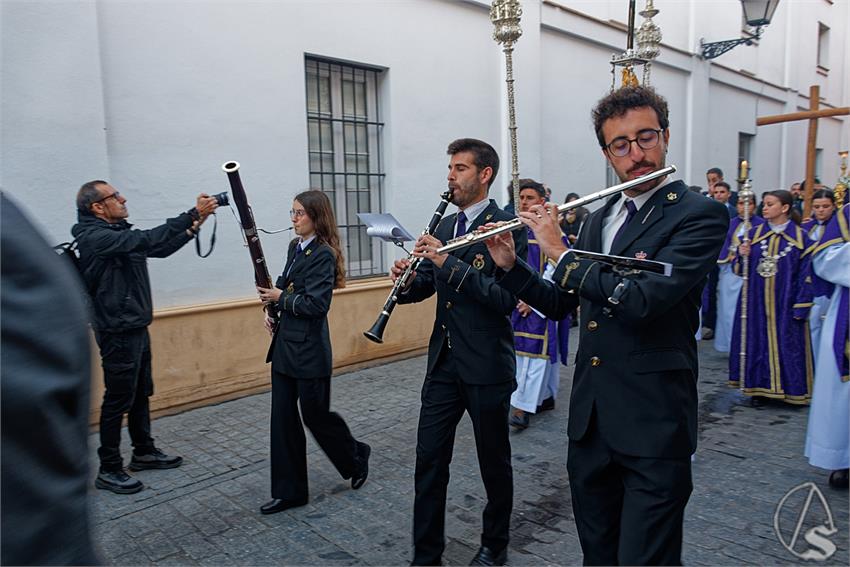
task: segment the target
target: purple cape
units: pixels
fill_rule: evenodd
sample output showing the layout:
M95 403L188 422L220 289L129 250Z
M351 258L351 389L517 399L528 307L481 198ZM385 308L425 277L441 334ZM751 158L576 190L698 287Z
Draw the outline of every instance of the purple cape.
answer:
M568 342L571 317L568 316L559 322L542 317L532 310L525 318L515 308L510 319L514 330L515 347L517 355L535 358L548 358L552 364L560 358L562 364L567 365ZM542 275L545 270L547 259L540 249L532 231L528 229L528 244L527 263ZM563 242L567 244L566 237Z

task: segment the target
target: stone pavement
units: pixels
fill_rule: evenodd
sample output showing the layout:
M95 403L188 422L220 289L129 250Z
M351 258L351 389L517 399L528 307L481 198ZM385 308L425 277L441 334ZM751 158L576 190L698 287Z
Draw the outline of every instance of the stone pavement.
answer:
M147 486L142 492L128 496L90 489L95 538L105 563L124 565L406 565L410 559L415 432L425 361L421 356L336 376L333 382L333 408L344 416L356 437L372 445L369 480L360 491L352 491L312 440L308 444L311 500L307 506L270 516L259 515L258 508L270 498L268 454L270 394L262 394L157 419L153 427L158 446L170 453L183 455L186 463L178 469L135 473ZM814 498L793 549L799 552L835 545L838 550L826 561L811 564L848 565L848 493L829 489L826 472L809 466L802 455L808 408L776 404L751 409L738 392L725 386L727 361L704 341L701 348L700 407L700 445L694 461L694 491L686 512L683 562L704 565L770 565L804 563L783 547L774 533L774 512L787 491L811 480L826 497L838 532L823 539L807 530L824 522L824 507ZM515 492L509 559L511 565L580 565L582 557L573 519L566 468L566 418L573 366L561 368L561 394L556 409L534 417L530 429L512 434ZM447 508L446 564L467 565L477 548L484 500L468 417L458 427ZM784 541L790 542L809 489L792 493L779 515ZM96 469L97 435L90 437L92 467ZM130 444L124 431L125 459Z

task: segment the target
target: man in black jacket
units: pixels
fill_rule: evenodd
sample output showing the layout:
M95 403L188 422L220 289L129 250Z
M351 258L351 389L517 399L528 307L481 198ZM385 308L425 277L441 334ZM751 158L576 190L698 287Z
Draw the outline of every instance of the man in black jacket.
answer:
M131 470L175 468L183 462L181 457L169 456L156 448L150 434L149 396L153 393L150 342L147 328L152 320L152 304L147 257L167 257L178 250L195 236L198 227L217 206L216 199L205 194L198 195L196 207L151 230L135 230L127 221L126 199L106 181L96 180L83 184L77 195L78 222L71 230L77 240L84 283L92 299L93 319L92 324L101 353L105 384L105 389L100 418L100 469L94 486L121 494L135 493L143 489L143 484L125 472L120 451L121 424L124 413L128 414L128 427L134 450L129 466Z
M494 279L496 268L484 244L480 243L446 255L436 254L436 249L450 239L474 230L483 224L513 218L487 198L489 187L498 170L498 156L490 145L476 139L459 139L450 144L447 153L451 156L447 183L459 212L445 217L432 235L420 236L413 253L424 259L408 288L399 296L399 303L420 302L437 292L437 313L429 345L427 369L422 391L416 455L414 517L414 565L439 565L445 545L444 536L446 496L456 426L466 410L472 421L482 478L487 495L480 549L471 563L478 565L500 565L505 563L513 489L510 445L507 425L510 395L515 388L515 356L510 315L517 303L514 295L498 286ZM514 232L517 250L524 256L527 245L526 231ZM407 267L407 259L394 263L392 275L394 281Z
M582 327L570 403L568 466L573 505L585 565L656 565L681 563L683 513L692 489L690 458L697 445L697 353L695 340L702 289L725 238L729 220L723 205L689 191L684 183L666 178L646 183L608 200L605 206L589 216L576 245L577 249L673 263L671 277L645 273L623 276L601 263L576 257L562 245L556 209L539 209L521 214L549 258L559 258L552 282L546 282L512 253L509 240L499 236L487 241L495 262L507 272L498 283L549 317L561 317L581 303ZM669 138L667 102L648 87L625 87L602 99L593 113L596 132L603 154L623 182L664 167Z

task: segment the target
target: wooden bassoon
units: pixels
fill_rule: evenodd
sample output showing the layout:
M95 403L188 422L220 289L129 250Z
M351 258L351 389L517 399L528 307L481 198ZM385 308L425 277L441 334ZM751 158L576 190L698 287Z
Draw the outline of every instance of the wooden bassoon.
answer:
M234 160L223 163L222 169L227 174L231 188L232 197L236 206L243 234L253 265L255 282L258 287L272 288L273 284L263 252L253 214L240 178L239 170L240 164ZM263 306L267 314L277 325L278 319L277 305L273 302L268 302Z

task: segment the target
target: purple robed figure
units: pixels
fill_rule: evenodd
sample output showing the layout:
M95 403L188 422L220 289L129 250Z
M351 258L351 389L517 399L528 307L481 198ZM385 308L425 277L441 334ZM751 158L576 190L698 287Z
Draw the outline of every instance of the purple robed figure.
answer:
M571 316L558 321L547 318L532 308L524 317L517 308L511 316L517 360L517 388L511 396L511 406L528 413L536 413L543 402L553 404L557 394L559 380L558 363L567 365L568 344ZM526 261L542 275L547 273L547 259L540 249L532 231L528 229L528 249ZM568 246L567 238L563 237L564 244Z
M569 316L558 322L544 317L534 310L524 318L516 308L511 315L511 320L514 331L515 347L517 355L548 359L551 364L560 360L562 364L567 365L569 329L571 320ZM528 228L528 245L527 262L529 266L536 267L542 276L546 272L547 259L540 249L532 231ZM569 247L567 239L562 237L564 244Z
M806 320L811 302L811 288L803 284L810 255L805 254L811 244L803 230L790 220L777 232L767 223L753 227L749 232L751 251L748 258L736 254L735 271L740 274L743 261L749 261L746 366L742 391L748 395L780 399L791 404L809 404L813 371L810 339ZM730 361L730 384L738 387L740 378L741 300L739 296L733 328Z
M743 233L742 218L737 216L730 220L730 225L725 242L718 256L717 312L715 328L714 347L720 352L729 353L731 344L733 324L738 299L742 285L742 278L735 274L733 270L733 261ZM758 216L751 216L750 221L750 227L754 227L764 223L764 219Z

